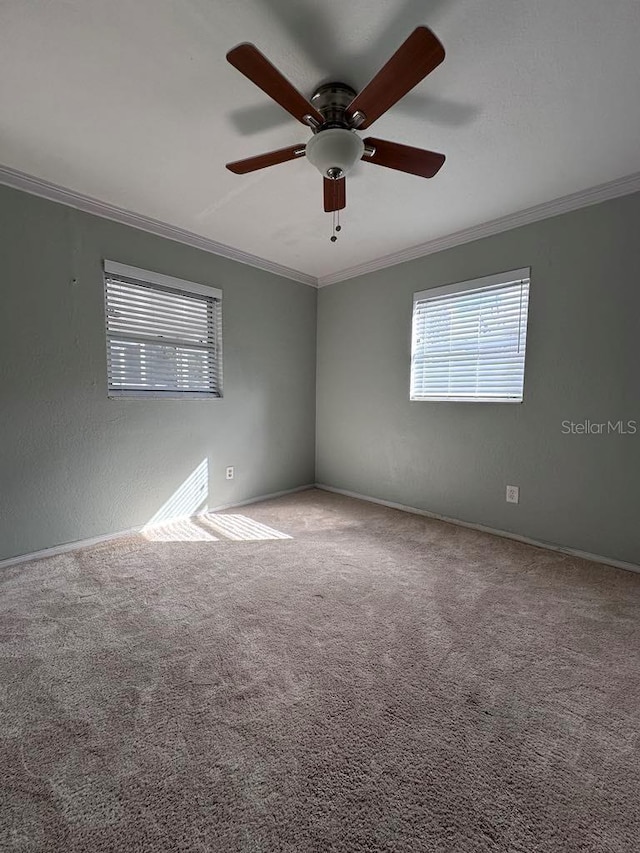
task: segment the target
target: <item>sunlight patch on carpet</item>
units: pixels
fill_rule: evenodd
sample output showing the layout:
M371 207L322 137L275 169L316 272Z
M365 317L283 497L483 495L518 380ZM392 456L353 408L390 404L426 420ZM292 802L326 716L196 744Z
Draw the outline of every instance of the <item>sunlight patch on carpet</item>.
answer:
M263 540L292 539L289 535L251 519L244 515L234 514L222 514L206 513L199 517L201 522L209 527L215 532L229 539L237 541Z
M142 531L142 535L149 541L161 542L200 541L219 541L218 538L200 524L198 519L184 518L186 519L178 519L153 526L147 525Z
M141 532L145 539L156 542L176 542L201 541L218 542L222 539L237 541L257 541L291 539L290 535L260 523L244 515L234 514L219 514L206 512L193 517L173 519L152 525L146 525Z

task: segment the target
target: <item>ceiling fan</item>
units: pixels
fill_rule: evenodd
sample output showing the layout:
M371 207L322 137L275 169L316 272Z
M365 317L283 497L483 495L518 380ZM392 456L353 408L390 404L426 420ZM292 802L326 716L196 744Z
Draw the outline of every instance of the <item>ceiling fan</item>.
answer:
M359 94L342 82L327 83L319 87L309 102L252 43L241 43L226 54L229 62L300 122L311 128L314 136L307 142L226 164L227 169L237 174L243 174L305 156L324 176L324 211L333 212L346 208L346 175L359 160L427 178L433 177L444 164L445 155L372 137L362 138L358 132L367 128L440 64L445 56L444 48L430 29L422 26L415 29L384 66Z

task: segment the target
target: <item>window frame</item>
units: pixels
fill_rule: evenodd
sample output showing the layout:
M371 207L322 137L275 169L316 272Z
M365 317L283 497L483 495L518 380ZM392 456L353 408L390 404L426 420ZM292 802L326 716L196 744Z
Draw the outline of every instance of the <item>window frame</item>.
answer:
M184 400L217 400L223 398L222 289L217 288L105 259L103 263L103 294L105 317L105 337L107 364L107 399L161 399ZM120 277L134 285L145 286L157 292L162 291L203 297L217 303L215 325L215 351L218 392L170 389L164 390L155 388L119 389L111 387L111 380L109 368L110 339L107 289L108 279Z
M531 267L524 267L482 277L414 292L412 305L411 326L409 380L409 398L411 402L495 403L500 404L522 404L524 400L526 372L527 337L531 282ZM520 398L488 396L479 397L465 396L419 396L414 394L414 369L416 330L416 304L421 301L458 293L465 294L491 287L506 286L510 284L524 283L526 280L528 289L527 304L524 321L525 345L523 363L522 390Z

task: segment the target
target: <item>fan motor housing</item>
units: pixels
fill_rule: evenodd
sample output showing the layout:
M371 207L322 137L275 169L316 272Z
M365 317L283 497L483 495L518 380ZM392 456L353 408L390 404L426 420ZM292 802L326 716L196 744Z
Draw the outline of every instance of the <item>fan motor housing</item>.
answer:
M319 130L334 127L350 129L352 125L347 119L345 113L346 108L353 100L357 93L352 87L340 82L332 82L320 86L311 98L311 103L323 117L324 121L320 128L315 128L315 133Z

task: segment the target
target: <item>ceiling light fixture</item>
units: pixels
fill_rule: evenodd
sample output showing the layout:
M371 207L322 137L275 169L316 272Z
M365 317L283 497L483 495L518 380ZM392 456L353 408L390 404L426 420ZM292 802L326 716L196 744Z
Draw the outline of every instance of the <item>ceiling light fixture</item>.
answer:
M306 157L318 170L323 176L332 180L337 180L343 178L363 156L365 148L363 140L353 130L341 128L330 128L317 132L306 144Z

